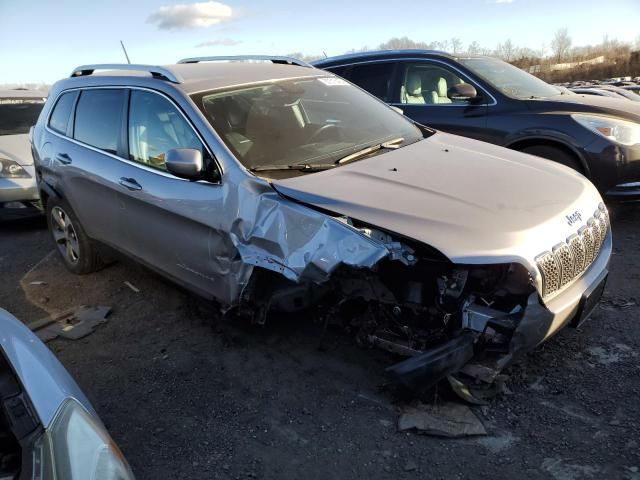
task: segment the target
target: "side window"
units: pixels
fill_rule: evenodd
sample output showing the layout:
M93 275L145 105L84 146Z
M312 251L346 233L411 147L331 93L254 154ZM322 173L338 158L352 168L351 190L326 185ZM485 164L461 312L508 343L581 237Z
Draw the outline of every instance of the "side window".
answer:
M448 98L447 93L450 87L457 84L465 83L464 80L450 70L438 64L433 63L423 62L424 63L405 64L402 69L402 76L400 96L400 102L404 104L426 104L430 105L460 103L467 103L465 102L453 102Z
M74 128L74 139L113 154L117 154L118 146L122 123L122 113L125 93L124 89L93 89L82 91L76 109Z
M77 96L77 91L63 93L54 106L49 122L49 127L53 130L61 134L66 135L74 103Z
M165 170L165 160L166 154L169 150L179 148L191 148L200 150L204 158L208 157L206 151L192 128L176 108L168 100L157 94L151 92L131 90L128 125L129 151L129 159L158 169Z
M342 77L346 78L348 77L345 77L346 70L348 69L348 66L339 66L335 67L332 67L324 69L330 72Z
M386 102L390 101L390 88L396 64L388 62L386 63L376 63L356 65L351 70L348 76L349 80L375 96Z

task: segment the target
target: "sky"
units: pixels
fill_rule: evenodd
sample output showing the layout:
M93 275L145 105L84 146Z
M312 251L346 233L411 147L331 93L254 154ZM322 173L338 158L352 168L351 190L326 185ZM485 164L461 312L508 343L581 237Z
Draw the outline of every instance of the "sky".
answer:
M567 27L575 45L599 44L605 34L622 41L632 41L640 36L640 0L612 0L608 2L584 0L469 0L454 2L423 0L416 2L332 0L315 1L293 0L229 0L196 2L168 0L0 0L0 83L51 83L68 75L79 64L126 62L119 41L125 42L132 63L169 64L190 56L249 54L282 54L292 53L339 55L353 48L374 47L391 38L407 36L413 40L429 42L459 37L465 46L475 40L483 47L492 49L509 38L517 46L538 49L544 44L548 48L554 32L560 28Z

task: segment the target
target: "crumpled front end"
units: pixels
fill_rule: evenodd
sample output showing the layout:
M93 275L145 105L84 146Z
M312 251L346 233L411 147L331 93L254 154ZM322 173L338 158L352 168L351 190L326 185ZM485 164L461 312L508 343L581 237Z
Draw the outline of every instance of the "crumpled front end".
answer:
M259 196L257 206L248 211L241 211L231 229L231 238L244 263L282 274L286 278L295 282L305 280L320 283L325 282L339 265L367 268L373 267L376 263L390 254L389 247L360 234L352 227L336 218L331 217L289 201L285 201L274 192ZM245 202L245 206L251 203Z
M228 304L257 323L264 324L271 312L293 312L307 309L313 319L325 325L334 324L353 334L359 344L380 348L408 358L387 370L400 383L416 389L427 388L446 376L465 374L476 380L492 382L503 369L524 352L529 351L576 317L585 318L589 312L583 295L591 290L601 293L611 248L611 229L602 229L601 248L590 264L582 262L583 271L562 284L562 288L547 297L543 296L541 274L529 265L497 259L498 263L474 264L455 263L437 250L418 241L348 217L335 214L288 199L258 182L248 182L240 192L230 237L237 256L233 263L236 273L227 277L228 292L237 292L237 297L229 295Z

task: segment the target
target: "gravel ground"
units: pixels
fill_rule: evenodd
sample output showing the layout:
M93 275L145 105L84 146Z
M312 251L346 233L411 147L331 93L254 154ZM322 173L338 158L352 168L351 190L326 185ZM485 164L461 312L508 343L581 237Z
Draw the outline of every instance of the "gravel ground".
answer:
M94 274L78 278L68 273L54 254L43 220L0 223L0 305L28 323L54 312L83 304L113 306L108 322L81 341L53 340L49 345L80 384L130 462L139 479L271 478L275 479L426 478L550 478L554 479L615 478L640 480L640 410L637 405L640 392L640 206L621 206L612 210L615 246L607 292L592 319L579 330L568 328L510 369L506 390L488 407L474 408L489 436L460 439L445 439L397 431L396 425L402 401L395 397L382 371L392 358L381 352L359 348L341 332L329 331L320 343L320 330L301 315L275 319L262 328L225 323L206 304L142 268L123 261ZM124 284L127 280L140 290L138 294ZM45 281L48 285L29 285L34 280Z

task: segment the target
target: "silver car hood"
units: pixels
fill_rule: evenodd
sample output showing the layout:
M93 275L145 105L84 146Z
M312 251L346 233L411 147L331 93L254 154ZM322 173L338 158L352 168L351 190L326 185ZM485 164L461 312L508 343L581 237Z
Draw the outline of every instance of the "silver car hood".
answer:
M547 160L466 138L439 132L423 141L364 160L326 171L272 182L274 188L285 196L413 239L436 248L454 262L473 264L519 261L535 273L534 258L575 233L594 213L602 200L596 189L586 178L570 169Z
M28 134L19 134L15 135L6 135L0 136L0 158L12 160L22 166L33 165L33 157L31 151L31 146Z
M92 406L78 386L59 361L41 340L32 333L27 327L8 312L0 307L0 347L5 357L12 366L44 427L47 428L53 420L57 411L66 399L73 398L79 403L90 413L98 418Z

